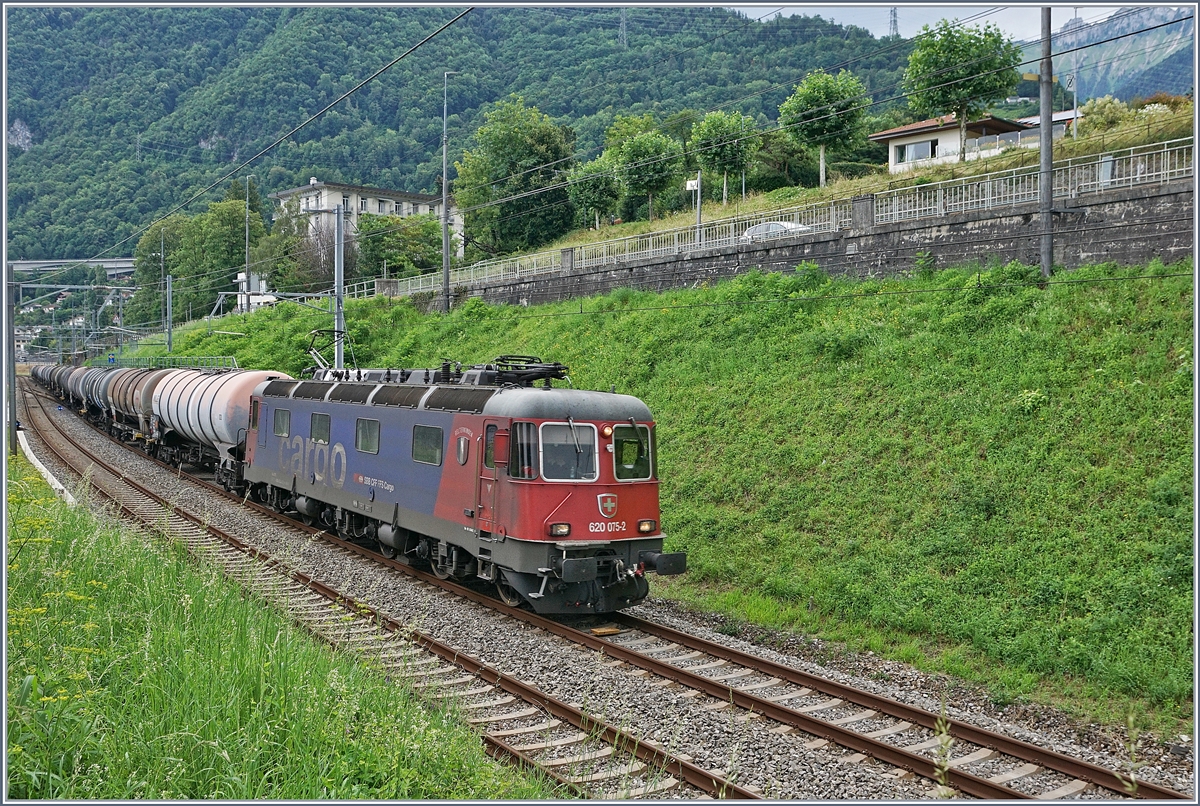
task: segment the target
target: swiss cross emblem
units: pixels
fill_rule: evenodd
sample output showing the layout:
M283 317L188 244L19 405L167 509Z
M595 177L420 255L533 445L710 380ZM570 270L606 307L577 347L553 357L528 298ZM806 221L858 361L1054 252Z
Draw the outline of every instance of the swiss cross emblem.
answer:
M617 496L614 494L601 494L597 496L600 513L606 518L610 518L614 517L617 511Z

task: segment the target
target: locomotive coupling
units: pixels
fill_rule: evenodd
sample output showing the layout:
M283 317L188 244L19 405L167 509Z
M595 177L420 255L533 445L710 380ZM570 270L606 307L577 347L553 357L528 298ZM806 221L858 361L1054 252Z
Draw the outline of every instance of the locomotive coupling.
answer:
M686 553L682 552L672 553L662 553L647 551L639 552L638 561L647 569L653 570L660 575L677 575L686 572Z

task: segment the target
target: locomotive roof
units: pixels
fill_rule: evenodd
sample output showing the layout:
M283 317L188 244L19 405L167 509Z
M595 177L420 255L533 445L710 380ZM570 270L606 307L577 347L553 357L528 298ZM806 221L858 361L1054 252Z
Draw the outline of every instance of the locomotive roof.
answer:
M632 417L642 422L653 419L649 409L640 399L629 395L567 388L526 387L486 387L457 385L387 384L348 382L273 380L265 383L255 391L263 396L369 405L373 407L398 407L473 413L501 417L524 417L540 419L626 420Z

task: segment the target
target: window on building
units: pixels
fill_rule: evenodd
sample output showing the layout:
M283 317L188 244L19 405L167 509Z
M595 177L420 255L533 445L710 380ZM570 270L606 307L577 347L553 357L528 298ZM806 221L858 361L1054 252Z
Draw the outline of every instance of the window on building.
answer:
M370 419L356 419L356 435L355 446L357 451L374 454L379 452L379 421Z
M387 202L380 200L378 203L378 213L382 215L382 214L386 214L387 210Z
M323 444L328 444L330 436L330 416L326 414L312 413L310 421L310 438L314 443Z
M290 433L290 410L275 409L274 414L274 435L280 437L288 437Z
M368 207L368 200L365 198L360 198L359 209L361 211L367 211Z
M412 455L413 461L438 466L442 464L443 429L439 427L434 427L415 425L413 434Z
M351 209L351 200L349 194L344 194L342 197L342 204L343 210L348 211Z
M895 146L896 164L927 159L937 156L937 139Z

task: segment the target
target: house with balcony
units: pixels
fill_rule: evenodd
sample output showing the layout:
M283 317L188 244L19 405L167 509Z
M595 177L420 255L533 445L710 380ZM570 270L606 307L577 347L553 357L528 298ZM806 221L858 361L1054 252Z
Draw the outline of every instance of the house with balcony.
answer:
M959 158L959 126L955 113L946 115L870 134L867 139L887 144L889 159L889 173L901 173L919 167L956 162ZM970 160L995 155L1008 146L1038 147L1038 131L1023 123L990 116L967 123L966 159ZM1060 137L1065 129L1062 125L1055 127L1055 137Z
M321 230L333 232L336 222L334 210L339 203L343 206L346 237L352 238L357 234L357 222L364 213L402 217L431 213L441 219L442 200L440 196L321 181L312 176L307 186L277 192L269 195L281 208L297 196L300 213L309 215L311 234ZM460 257L463 252L463 221L452 202L449 204L448 221L452 244Z

